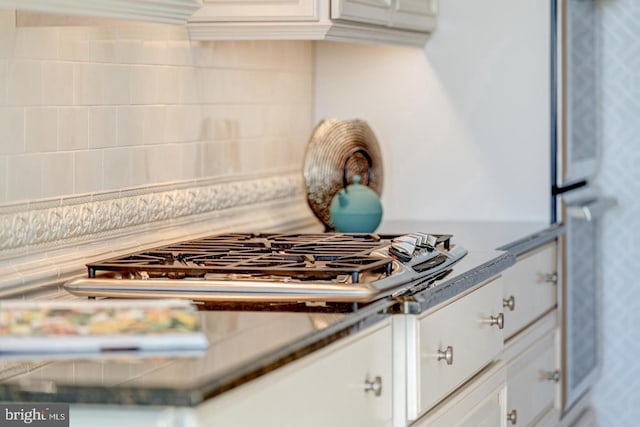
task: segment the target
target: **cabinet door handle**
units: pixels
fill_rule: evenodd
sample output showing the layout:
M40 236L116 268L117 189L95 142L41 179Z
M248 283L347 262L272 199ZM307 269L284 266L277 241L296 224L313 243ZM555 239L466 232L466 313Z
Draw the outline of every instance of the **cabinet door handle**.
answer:
M497 316L490 316L489 319L485 320L485 322L489 324L491 326L497 326L501 331L504 327L504 314L499 312Z
M549 283L555 285L557 285L558 281L558 276L557 272L552 272L554 273L545 274L543 280L545 281L543 282Z
M507 421L512 425L516 425L517 423L517 411L514 409L507 414Z
M453 348L452 346L448 346L444 351L440 350L438 350L437 355L437 360L439 361L444 360L448 366L453 364Z
M557 383L559 382L561 378L561 374L559 370L556 370L552 371L544 372L542 378L544 380L551 381Z
M515 309L515 297L512 295L507 298L504 298L503 301L503 308L507 308L510 311L514 311Z
M366 393L372 392L375 397L380 396L382 391L382 380L380 376L376 376L373 380L368 379L368 377L365 381L365 384L364 389Z

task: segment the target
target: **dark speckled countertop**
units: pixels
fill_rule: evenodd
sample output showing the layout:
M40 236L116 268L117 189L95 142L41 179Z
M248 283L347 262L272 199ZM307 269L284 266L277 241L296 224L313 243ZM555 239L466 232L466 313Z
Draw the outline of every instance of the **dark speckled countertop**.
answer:
M402 233L414 231L454 234L454 242L469 249L469 254L455 266L450 274L433 284L410 290L399 291L394 298L387 298L349 312L221 311L201 311L202 324L210 344L206 351L193 354L168 353L162 354L125 353L50 357L25 357L0 360L0 400L87 403L193 406L327 345L348 335L356 333L402 309L403 301L409 298L419 301L418 310L425 310L443 302L499 273L513 264L517 256L525 251L555 238L562 232L561 227L551 227L538 223L458 223L401 221L384 223L378 231L382 233Z

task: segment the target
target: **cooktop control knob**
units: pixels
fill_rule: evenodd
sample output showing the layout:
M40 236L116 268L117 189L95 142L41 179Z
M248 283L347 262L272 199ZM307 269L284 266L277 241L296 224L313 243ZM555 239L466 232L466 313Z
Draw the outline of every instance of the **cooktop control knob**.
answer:
M416 239L416 246L419 248L423 248L426 242L427 236L425 233L412 233L408 235Z
M415 243L409 242L410 241L397 240L393 239L395 240L391 242L391 247L397 251L403 254L408 256L412 256L415 250Z

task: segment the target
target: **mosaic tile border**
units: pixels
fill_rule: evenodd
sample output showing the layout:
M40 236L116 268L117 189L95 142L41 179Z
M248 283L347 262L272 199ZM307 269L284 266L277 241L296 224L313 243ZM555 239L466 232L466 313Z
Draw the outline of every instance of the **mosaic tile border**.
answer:
M271 201L283 200L298 196L304 192L302 173L290 173L284 174L204 180L178 184L149 187L83 196L39 201L25 204L0 206L0 255L32 247L48 247L62 243L95 239L103 235L126 232L140 226L171 221L181 218Z

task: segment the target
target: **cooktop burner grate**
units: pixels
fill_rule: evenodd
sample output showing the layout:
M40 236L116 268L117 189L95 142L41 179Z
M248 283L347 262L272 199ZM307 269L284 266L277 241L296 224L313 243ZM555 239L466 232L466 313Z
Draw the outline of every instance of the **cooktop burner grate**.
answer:
M268 234L232 233L211 236L164 246L109 259L98 263L88 264L88 274L91 279L100 271L119 272L130 275L143 274L156 278L203 278L208 274L238 274L255 276L278 276L301 280L333 280L345 275L350 275L352 283L358 283L362 272L373 272L382 275L391 275L394 258L372 253L389 245L376 234Z

